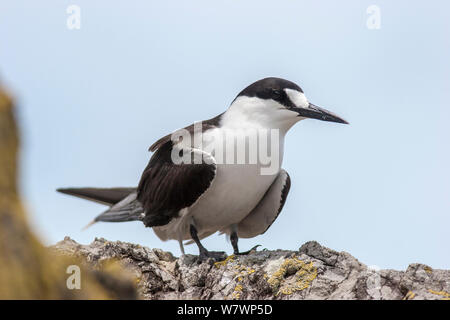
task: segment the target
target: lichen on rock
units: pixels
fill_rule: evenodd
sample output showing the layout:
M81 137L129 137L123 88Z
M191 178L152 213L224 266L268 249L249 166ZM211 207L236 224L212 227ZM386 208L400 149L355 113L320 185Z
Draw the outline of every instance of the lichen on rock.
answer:
M131 271L139 281L137 285L142 296L146 299L264 299L393 299L402 300L431 299L440 300L449 298L450 286L450 271L434 269L420 264L411 264L406 271L386 270L375 270L366 266L346 252L338 252L322 246L314 241L306 243L297 251L277 250L273 251L265 250L253 252L248 255L230 256L225 260L217 263L204 262L198 264L198 256L185 255L178 258L159 249L151 249L123 242L110 242L104 239L97 239L89 245L81 245L67 238L51 248L57 252L84 257L95 268L105 259L115 258L126 269Z
M268 280L269 285L272 287L273 292L277 295L279 294L290 295L297 291L301 291L309 287L311 283L317 276L317 268L314 267L313 262L306 263L295 256L284 260L280 267ZM294 275L290 281L285 281L285 278Z

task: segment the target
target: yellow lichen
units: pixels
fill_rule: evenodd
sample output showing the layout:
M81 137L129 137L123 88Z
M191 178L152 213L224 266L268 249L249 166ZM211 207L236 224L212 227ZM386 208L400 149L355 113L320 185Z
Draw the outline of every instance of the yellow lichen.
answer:
M225 266L228 262L233 261L235 257L234 255L231 255L226 258L226 259L222 261L216 262L214 264L216 268L222 268L220 267Z
M437 291L430 289L428 291L433 294L441 296L443 296L442 300L450 300L450 293L443 291Z
M255 272L256 272L256 270L250 267L243 265L238 264L232 267L234 268L233 269L241 270L239 271L234 273L236 283L237 283L233 290L233 292L230 297L225 298L227 299L240 299L242 291L243 291L243 283L246 277ZM217 266L219 267L226 264L226 262L224 261L225 263L223 263Z
M428 266L425 266L424 268L425 272L427 272L429 274L433 273L432 272L432 268Z
M403 299L404 300L410 300L414 299L415 295L416 294L411 291L409 291L405 296Z
M278 270L272 274L272 276L267 280L273 291L275 295L282 294L288 295L292 294L297 291L301 291L309 287L312 282L317 276L317 269L312 262L306 263L300 260L296 256L286 259L285 259ZM289 281L285 282L285 278L286 278L294 274L293 281Z
M241 295L242 289L243 291L243 286L239 284L240 285L236 285L235 289L234 287L234 292L232 294L231 299L239 299Z

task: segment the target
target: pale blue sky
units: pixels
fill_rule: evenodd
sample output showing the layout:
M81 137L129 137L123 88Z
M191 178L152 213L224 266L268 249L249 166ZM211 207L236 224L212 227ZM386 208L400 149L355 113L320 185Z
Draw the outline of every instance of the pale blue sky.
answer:
M312 102L335 112L351 122L350 127L311 120L300 122L287 136L284 168L291 174L292 186L285 208L273 226L262 236L239 242L243 251L258 243L270 249L296 249L310 239L334 249L347 251L368 265L404 269L410 262L422 262L437 268L450 268L449 232L450 228L450 150L449 13L450 5L445 1L227 1L108 1L104 0L38 1L15 0L0 2L0 78L16 97L23 139L21 184L23 195L36 230L49 245L68 235L82 243L89 243L96 237L133 242L179 253L177 242L162 242L140 223L98 224L83 232L79 230L105 207L59 194L54 189L68 186L135 186L150 156L146 149L159 137L195 121L212 117L223 111L243 87L265 76L282 77L298 83ZM81 7L81 30L71 30L66 27L66 9L71 3ZM373 3L381 8L381 30L368 30L366 8ZM208 249L231 251L231 245L221 236L213 235L204 242ZM197 253L196 247L189 246L187 252Z

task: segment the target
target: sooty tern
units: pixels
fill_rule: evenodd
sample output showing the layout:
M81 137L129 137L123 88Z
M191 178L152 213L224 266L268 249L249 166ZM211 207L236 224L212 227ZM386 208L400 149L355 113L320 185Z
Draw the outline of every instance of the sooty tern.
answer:
M291 182L288 173L281 168L285 134L298 121L308 118L347 124L345 120L330 112L308 102L301 88L293 82L278 78L265 78L252 84L239 93L225 112L213 118L181 129L158 140L150 148L153 154L143 173L137 188L77 188L57 189L61 192L106 204L111 207L95 218L93 222L102 221L111 222L142 221L146 227L152 227L157 236L162 240L174 239L179 241L181 250L184 254L183 241L195 242L199 249L200 261L209 257L218 260L224 258L225 253L208 251L199 241L217 231L229 235L235 254L240 254L237 243L239 238L250 238L264 233L280 214L287 197ZM271 170L262 171L269 164L261 158L270 154ZM269 148L271 152L261 153L262 147ZM238 139L244 142L239 146Z

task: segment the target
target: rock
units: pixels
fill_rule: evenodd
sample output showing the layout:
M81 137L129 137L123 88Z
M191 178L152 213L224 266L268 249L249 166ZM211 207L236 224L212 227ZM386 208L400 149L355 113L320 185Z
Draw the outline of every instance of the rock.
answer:
M406 271L384 270L376 270L363 264L346 252L337 252L325 247L314 241L306 243L297 251L278 250L274 251L265 250L252 253L246 256L229 256L225 261L217 262L208 261L198 264L196 256L186 255L176 258L171 254L158 249L151 249L137 245L118 241L112 242L102 239L97 239L89 245L81 245L67 237L62 241L50 248L59 254L83 257L87 264L95 269L102 265L103 261L114 259L120 262L124 268L130 270L137 279L138 289L144 299L350 299L443 299L450 300L450 270L435 270L423 264L411 264Z
M48 250L31 231L17 188L17 163L19 147L19 133L15 122L13 101L5 91L0 89L0 299L132 299L140 297L151 299L443 299L450 300L450 270L435 270L423 264L411 264L406 271L384 270L375 270L364 265L347 253L334 251L314 242L308 242L297 251L276 250L255 252L245 256L230 256L224 262L198 264L196 256L188 255L177 258L170 253L133 244L97 239L89 245L81 245L67 237ZM79 268L81 281L80 289L68 287L71 271L74 266Z
M18 159L20 147L19 131L15 119L15 109L12 98L0 86L0 299L134 299L139 297L131 277L127 277L125 272L117 263L111 262L101 268L94 270L80 266L81 262L73 254L65 257L56 257L50 254L33 233L28 223L27 215L23 207L17 187ZM71 271L75 277L77 272L82 275L78 286L75 278L71 278ZM76 284L72 287L71 279Z

